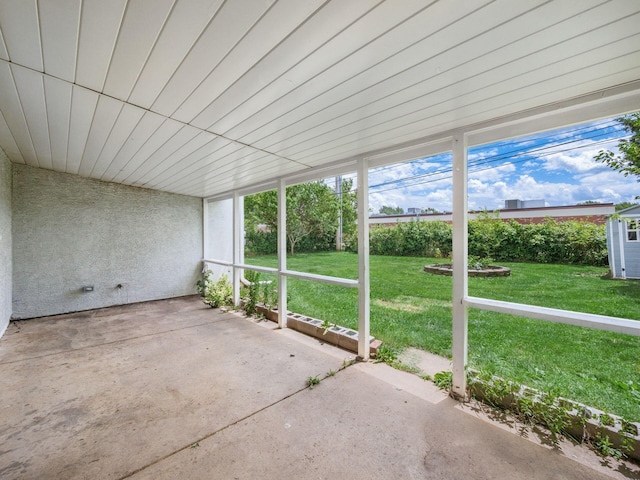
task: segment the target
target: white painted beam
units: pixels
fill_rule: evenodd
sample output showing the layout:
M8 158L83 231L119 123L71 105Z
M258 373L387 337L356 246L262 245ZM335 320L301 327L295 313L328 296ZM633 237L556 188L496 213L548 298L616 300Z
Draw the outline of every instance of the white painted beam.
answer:
M453 370L453 394L459 398L466 398L466 371L468 344L468 316L467 307L463 301L468 295L468 244L467 240L468 228L468 209L467 154L466 135L461 132L453 136L453 260L453 300L452 311L453 321L452 344Z
M355 288L359 286L359 281L357 280L348 279L330 276L290 270L282 270L281 273L285 276L304 280L308 280L339 286L350 288Z
M233 197L233 265L233 302L235 306L240 306L240 283L242 272L242 270L236 266L240 263L240 252L239 250L241 242L240 238L242 231L242 217L240 196L236 193Z
M287 328L287 278L285 274L287 267L286 222L286 184L284 179L280 179L278 184L277 195L278 200L277 205L277 219L278 223L277 236L278 272L278 324L279 328Z
M631 335L640 336L640 321L600 315L543 307L475 297L466 297L464 303L467 307L530 318L546 321L609 331Z
M369 244L368 179L368 160L363 158L358 161L357 170L357 191L358 213L358 356L364 360L369 359L370 349L370 283Z

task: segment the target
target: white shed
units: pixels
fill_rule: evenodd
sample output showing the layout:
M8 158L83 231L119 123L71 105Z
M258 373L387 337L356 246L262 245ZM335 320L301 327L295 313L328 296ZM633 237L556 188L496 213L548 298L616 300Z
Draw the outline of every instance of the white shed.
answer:
M607 224L607 242L609 265L614 278L636 278L640 279L640 204L620 211L617 215L608 219Z

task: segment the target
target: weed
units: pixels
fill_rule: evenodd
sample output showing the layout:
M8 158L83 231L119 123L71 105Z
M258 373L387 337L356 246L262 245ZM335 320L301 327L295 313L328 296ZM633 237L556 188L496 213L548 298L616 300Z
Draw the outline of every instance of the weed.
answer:
M321 380L320 381L319 376L309 376L307 379L306 383L309 388L312 389L313 389L314 386L319 384Z
M245 273L245 277L249 283L246 289L246 294L244 306L245 311L246 315L251 316L255 314L257 310L257 304L259 300L260 288L260 272L248 271Z
M323 334L324 336L329 330L329 329L337 325L333 324L327 320L323 320L321 325L319 326L324 329Z
M203 293L203 302L213 308L218 308L224 306L229 306L233 305L233 289L231 284L225 274L221 275L217 280L213 280L212 272L206 272L200 286L198 287Z
M602 436L599 431L593 444L595 449L597 453L604 457L612 457L618 459L622 458L625 455L618 449L614 448L613 444L610 440L608 435Z
M599 416L599 423L604 426L613 426L614 424L614 418L609 415L605 413Z
M337 373L331 369L327 372L326 377L332 377Z
M444 390L450 390L452 387L452 372L448 371L442 371L435 374L433 378L435 385Z
M386 345L382 345L378 350L376 354L376 358L374 363L386 363L392 366L396 365L398 362L398 354L396 350Z
M262 287L261 298L263 302L267 309L272 309L278 307L278 290L277 292L275 281L271 280L263 283Z

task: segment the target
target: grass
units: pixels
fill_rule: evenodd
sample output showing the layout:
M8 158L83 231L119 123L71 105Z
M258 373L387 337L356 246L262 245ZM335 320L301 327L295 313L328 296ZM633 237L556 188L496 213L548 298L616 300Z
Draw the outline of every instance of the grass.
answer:
M474 368L581 402L624 417L632 421L640 421L640 337L557 324L471 309L469 313L469 365ZM443 260L408 257L372 256L370 261L371 275L371 333L393 348L415 347L447 357L451 357L451 278L423 273L423 265ZM469 295L640 320L640 282L603 279L606 269L597 267L512 263L503 263L512 269L512 276L505 278L469 278ZM294 279L289 279L289 310L357 329L357 290ZM288 259L288 269L348 278L357 278L357 255L329 252L313 254L298 254ZM276 256L247 257L247 263L266 266L276 266Z

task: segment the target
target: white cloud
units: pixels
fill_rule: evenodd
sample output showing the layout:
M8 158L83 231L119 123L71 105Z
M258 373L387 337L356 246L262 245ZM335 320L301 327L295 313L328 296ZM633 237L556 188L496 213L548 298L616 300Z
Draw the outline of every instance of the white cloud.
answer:
M545 158L542 168L549 171L562 170L572 173L582 173L609 168L593 158L602 149L586 149L582 150L551 154Z

